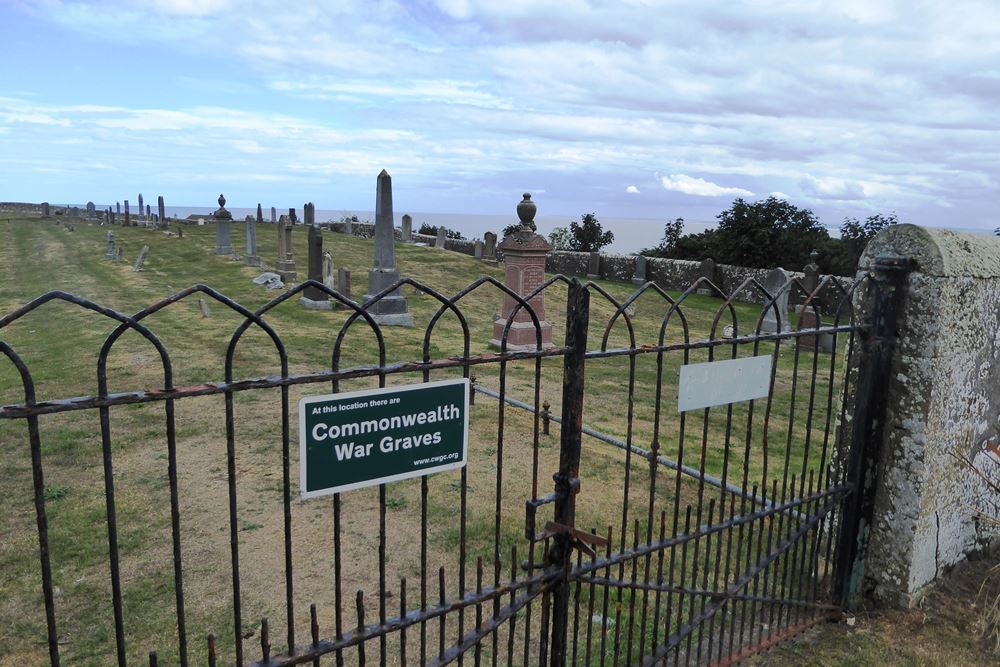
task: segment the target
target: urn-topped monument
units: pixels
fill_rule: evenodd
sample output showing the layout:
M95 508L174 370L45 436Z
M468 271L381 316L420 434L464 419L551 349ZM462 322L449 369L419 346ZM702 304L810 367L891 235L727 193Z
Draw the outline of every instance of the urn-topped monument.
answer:
M216 246L214 252L217 255L231 255L233 251L231 241L230 224L232 220L232 216L231 212L225 209L226 199L221 193L218 199L219 209L215 211L212 215L216 228Z
M545 282L545 258L551 247L544 237L534 231L534 219L537 208L529 193L524 193L522 201L516 206L521 225L516 231L504 238L498 248L503 252L506 270L505 285L521 297L526 297ZM507 335L507 351L535 350L538 342L535 325L528 310L523 307L514 312L518 303L512 296L505 294L500 318L494 321L493 336L489 342L492 347L500 348L503 336L508 320L512 319ZM553 347L551 325L545 320L544 293L539 293L527 301L539 321L542 348Z

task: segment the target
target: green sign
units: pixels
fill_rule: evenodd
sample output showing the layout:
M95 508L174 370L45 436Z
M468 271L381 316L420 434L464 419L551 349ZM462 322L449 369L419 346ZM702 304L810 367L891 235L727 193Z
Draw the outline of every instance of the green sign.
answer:
M299 405L300 475L300 493L303 498L311 498L462 467L467 463L469 381L465 378L373 390L301 398Z

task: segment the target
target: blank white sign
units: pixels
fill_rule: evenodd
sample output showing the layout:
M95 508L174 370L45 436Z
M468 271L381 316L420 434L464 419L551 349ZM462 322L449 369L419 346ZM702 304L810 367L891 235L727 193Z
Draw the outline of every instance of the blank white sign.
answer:
M772 362L771 355L758 356L685 365L681 366L678 399L678 408L680 412L750 400L768 396Z

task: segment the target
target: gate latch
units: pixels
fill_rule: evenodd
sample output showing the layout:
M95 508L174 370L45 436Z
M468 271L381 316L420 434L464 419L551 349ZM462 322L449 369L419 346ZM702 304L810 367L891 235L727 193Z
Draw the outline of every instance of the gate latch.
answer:
M596 557L596 552L593 547L606 547L608 544L608 540L595 534L583 531L551 521L547 522L543 531L538 539L544 539L558 535L564 535L568 537L570 546L580 551L584 554L592 558Z

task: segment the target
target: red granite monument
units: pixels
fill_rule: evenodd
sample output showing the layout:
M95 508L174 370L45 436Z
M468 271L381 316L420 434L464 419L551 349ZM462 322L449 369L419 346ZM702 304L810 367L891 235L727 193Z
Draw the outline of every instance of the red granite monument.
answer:
M507 236L498 247L503 252L506 271L505 284L522 298L537 289L545 280L545 258L551 247L543 237L534 231L534 219L536 208L529 193L525 193L516 210L522 225L517 231ZM536 327L528 310L522 307L514 314L507 336L507 350L512 351L536 350L537 346ZM544 293L539 293L528 302L540 323L542 348L553 348L551 325L545 320ZM517 304L513 297L505 295L500 318L494 322L493 336L489 343L492 347L500 348L504 330Z

